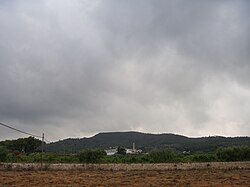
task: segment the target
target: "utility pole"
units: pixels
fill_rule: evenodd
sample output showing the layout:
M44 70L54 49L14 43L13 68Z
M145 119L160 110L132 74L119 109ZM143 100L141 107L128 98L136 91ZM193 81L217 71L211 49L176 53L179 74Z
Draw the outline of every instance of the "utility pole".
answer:
M66 153L65 140L63 146L64 144L64 163L66 159Z
M43 156L44 152L44 132L42 135L42 153L41 157L42 155L41 164L41 169L43 169L43 160L44 154Z
M76 142L74 143L74 153L76 155ZM75 140L76 141L76 140Z

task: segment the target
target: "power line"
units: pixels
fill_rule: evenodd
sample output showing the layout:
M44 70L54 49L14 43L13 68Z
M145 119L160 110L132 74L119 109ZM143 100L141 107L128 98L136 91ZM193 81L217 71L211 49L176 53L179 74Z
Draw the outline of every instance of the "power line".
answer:
M41 136L35 135L28 132L23 131L10 126L0 122L0 126L1 125L8 128L16 131L27 135L33 136L39 138L43 138Z
M31 134L33 133L26 132L15 128L0 122L0 126L1 125L12 130L14 130L21 133L35 137L43 139L42 138L42 136ZM51 141L48 141L46 138L45 140L46 142L51 143Z

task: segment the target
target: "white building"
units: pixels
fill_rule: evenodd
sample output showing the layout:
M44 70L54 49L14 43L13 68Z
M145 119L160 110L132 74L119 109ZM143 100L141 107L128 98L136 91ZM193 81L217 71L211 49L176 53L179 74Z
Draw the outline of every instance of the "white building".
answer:
M105 150L105 151L108 156L115 155L117 152L117 148L110 148L112 149Z
M140 149L136 149L135 144L134 142L133 144L133 148L131 149L127 149L126 147L126 154L141 154L142 152L142 150Z
M133 144L133 148L131 149L125 148L126 152L126 154L141 154L142 152L142 150L140 149L136 149L135 144L134 142ZM118 148L113 148L115 147L105 150L106 154L109 156L114 155L118 152Z

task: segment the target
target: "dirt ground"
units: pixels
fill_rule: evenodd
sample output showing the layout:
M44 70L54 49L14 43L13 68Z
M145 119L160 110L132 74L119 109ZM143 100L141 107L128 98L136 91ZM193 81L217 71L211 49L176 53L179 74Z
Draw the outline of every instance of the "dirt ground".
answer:
M174 171L0 171L0 187L16 186L17 187L32 186L36 187L55 186L64 186L68 187L79 186L149 186L200 186L198 187L207 186L250 186L250 170L194 170L184 171L176 170Z

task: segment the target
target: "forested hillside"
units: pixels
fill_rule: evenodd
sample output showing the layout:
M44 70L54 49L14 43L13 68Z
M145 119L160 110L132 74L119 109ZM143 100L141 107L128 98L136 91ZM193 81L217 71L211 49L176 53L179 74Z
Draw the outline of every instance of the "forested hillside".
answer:
M100 133L94 136L89 138L75 139L67 139L49 144L46 145L46 151L50 152L65 153L74 153L78 152L83 149L90 148L99 148L106 149L110 147L115 147L120 146L128 148L132 148L133 141L136 145L136 147L141 149L146 152L150 151L157 148L173 148L178 151L205 152L210 152L215 150L220 147L235 146L239 146L243 145L250 146L250 137L223 137L217 136L209 137L193 138L189 138L184 136L172 134L150 134L135 132L111 132L109 133Z

